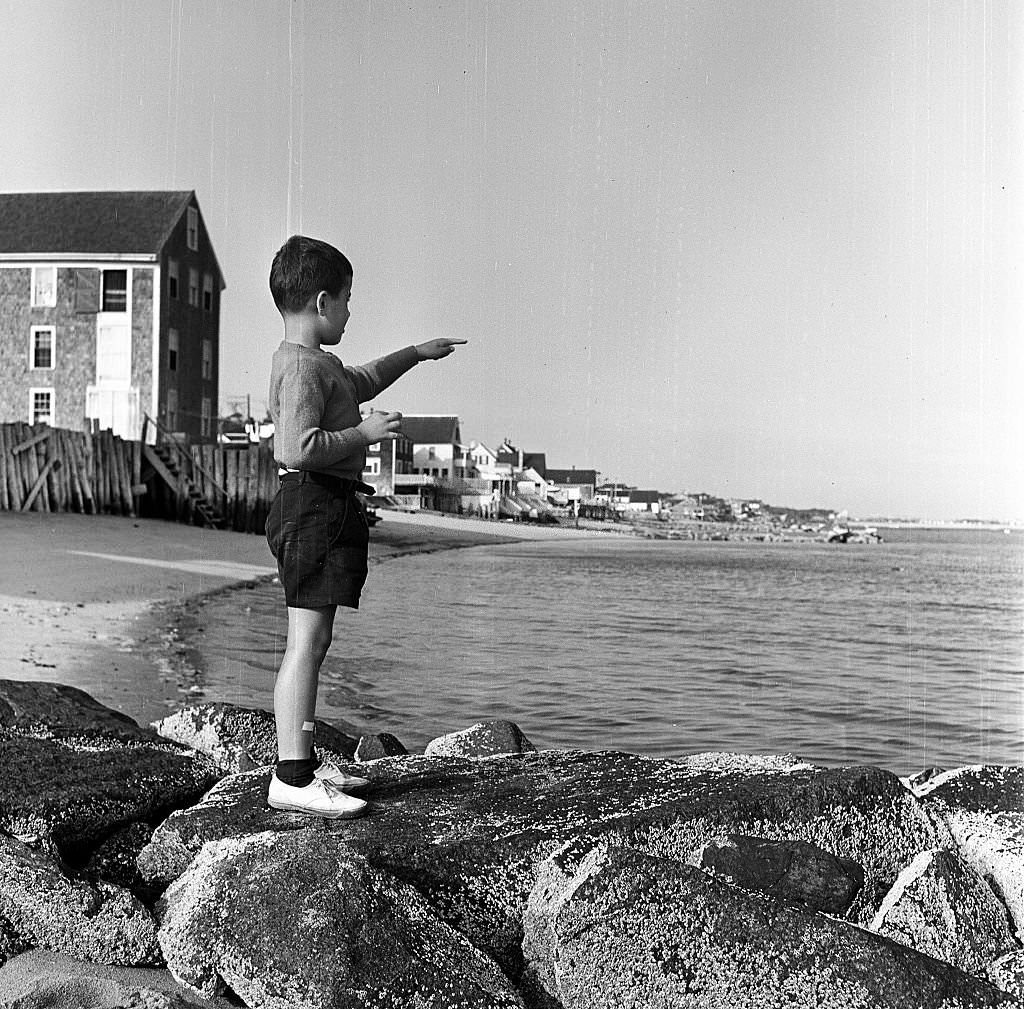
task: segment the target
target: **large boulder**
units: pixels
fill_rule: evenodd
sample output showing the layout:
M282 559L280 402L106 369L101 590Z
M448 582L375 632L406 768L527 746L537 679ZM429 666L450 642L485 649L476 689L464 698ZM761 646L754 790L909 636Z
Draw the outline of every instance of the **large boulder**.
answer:
M0 732L25 734L41 738L67 739L105 737L128 741L151 741L156 737L152 729L141 727L130 717L102 704L80 689L53 682L0 679Z
M72 879L48 854L37 851L14 838L0 835L0 920L6 933L20 938L26 945L37 946L98 962L133 966L161 962L156 940L156 925L150 912L127 890L109 883Z
M522 915L538 864L561 843L575 839L614 842L685 863L709 841L726 833L806 841L864 867L865 881L848 914L855 922L869 922L902 869L922 850L942 846L949 836L935 828L895 776L873 768L818 768L790 758L757 758L717 753L673 762L619 752L543 751L484 760L417 756L387 758L362 766L371 783L366 794L372 805L368 816L357 820L326 822L321 829L365 857L370 864L416 886L440 916L516 976L521 965ZM225 778L201 803L170 815L138 858L140 871L149 885L162 887L181 874L206 842L266 831L289 832L309 824L303 817L276 812L266 805L269 769Z
M373 867L334 836L313 827L287 834L270 832L206 844L183 875L168 889L162 902L161 947L174 977L209 998L226 986L246 1003L274 1009L342 1009L464 1006L468 1009L522 1009L519 997L497 966L430 911L418 892Z
M872 930L970 972L983 976L992 962L1017 948L1006 910L983 879L956 852L933 850L919 854L898 878L871 925Z
M809 842L793 840L769 840L741 835L730 835L709 842L700 852L695 864L725 878L728 882L836 915L842 915L848 910L864 882L864 869L851 859L842 859Z
M74 738L52 739L0 733L0 764L5 772L0 778L0 831L11 835L30 836L55 844L69 861L81 865L96 846L117 829L133 821L158 822L172 810L195 803L221 774L202 756L161 740L130 742L104 736L79 735Z
M277 759L277 744L275 718L271 712L220 702L199 704L180 709L153 723L153 727L159 735L205 754L225 773L238 773L275 763ZM318 718L315 722L315 740L317 751L329 759L351 760L359 739Z
M501 719L496 719L475 724L467 728L435 738L428 743L425 749L426 756L448 756L478 758L500 755L533 752L537 749L514 722Z
M922 801L927 811L949 831L960 853L971 867L988 881L1007 908L1019 939L1024 939L1024 766L978 765L954 769L935 776L921 787Z
M599 846L585 855L574 845L544 862L527 908L524 947L527 968L522 983L534 1005L576 1009L616 1009L623 1006L672 1007L676 1009L970 1009L1016 1004L1012 997L959 970L842 921L730 885L692 866L623 848Z

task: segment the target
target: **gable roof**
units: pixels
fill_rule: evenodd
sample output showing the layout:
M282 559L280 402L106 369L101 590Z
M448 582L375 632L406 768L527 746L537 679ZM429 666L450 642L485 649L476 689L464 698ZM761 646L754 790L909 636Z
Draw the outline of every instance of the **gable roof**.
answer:
M633 489L629 491L629 503L655 503L660 501L661 495L657 490L643 490Z
M597 485L597 472L593 470L572 469L568 470L560 469L548 469L546 475L547 480L555 484L572 485Z
M546 453L530 453L524 452L522 464L523 468L533 468L543 478L546 473Z
M460 442L459 420L458 416L438 415L403 415L401 423L402 432L415 444L454 444Z
M195 200L194 191L94 191L90 192L0 193L0 254L158 254L191 200Z

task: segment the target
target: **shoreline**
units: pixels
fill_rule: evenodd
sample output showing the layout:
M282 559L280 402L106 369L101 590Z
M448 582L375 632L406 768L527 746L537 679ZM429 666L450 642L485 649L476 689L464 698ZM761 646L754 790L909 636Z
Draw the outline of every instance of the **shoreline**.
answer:
M84 689L103 703L142 721L141 712L160 715L189 699L179 688L180 657L188 653L190 645L177 634L175 613L213 594L276 578L276 569L263 535L207 529L154 519L68 513L0 513L0 536L6 559L0 571L0 630L7 645L0 654L0 679L62 682ZM372 565L400 556L544 537L524 529L519 535L458 525L443 520L404 522L388 514L372 533L370 556Z

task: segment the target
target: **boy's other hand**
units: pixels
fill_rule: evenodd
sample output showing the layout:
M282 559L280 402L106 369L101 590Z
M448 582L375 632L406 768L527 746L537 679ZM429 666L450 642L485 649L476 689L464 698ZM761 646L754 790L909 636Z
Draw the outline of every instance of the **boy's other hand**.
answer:
M454 352L456 345L461 345L469 342L464 339L437 339L417 345L415 348L421 360L437 360L448 356Z
M402 414L398 412L389 413L374 411L358 425L358 429L367 440L367 444L371 445L383 440L395 440L401 432L401 424Z

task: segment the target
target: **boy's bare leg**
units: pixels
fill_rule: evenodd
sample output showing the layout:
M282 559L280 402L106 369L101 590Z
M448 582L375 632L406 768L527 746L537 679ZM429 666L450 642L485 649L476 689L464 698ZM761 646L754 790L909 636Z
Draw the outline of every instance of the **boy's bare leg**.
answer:
M275 683L274 704L278 744L278 756L280 760L304 760L309 758L313 737L312 725L315 713L319 671L332 641L336 605L316 609L288 608L288 631L286 649Z

